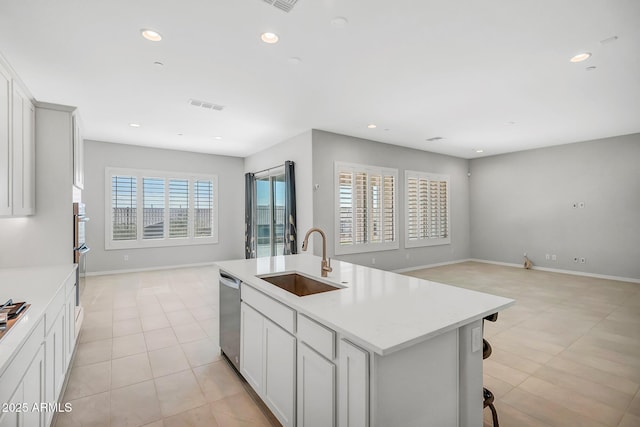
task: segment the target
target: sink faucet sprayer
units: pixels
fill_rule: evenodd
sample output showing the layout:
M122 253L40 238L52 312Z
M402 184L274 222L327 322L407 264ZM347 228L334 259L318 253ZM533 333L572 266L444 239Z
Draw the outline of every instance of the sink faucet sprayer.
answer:
M330 258L327 258L326 253L326 236L324 232L320 229L315 227L308 230L305 236L302 246L302 250L306 252L308 244L308 239L311 233L315 231L321 234L322 240L322 251L321 274L322 277L327 277L327 273L332 271L332 268L330 264Z

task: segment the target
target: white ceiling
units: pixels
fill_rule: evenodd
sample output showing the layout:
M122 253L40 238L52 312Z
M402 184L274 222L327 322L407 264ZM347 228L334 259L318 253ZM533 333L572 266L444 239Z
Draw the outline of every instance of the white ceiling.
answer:
M0 2L0 50L37 100L79 107L86 139L245 157L312 128L468 158L624 134L640 132L640 0L452 0L300 0L291 12L286 14L261 0L4 0ZM223 112L189 106L189 98L225 105ZM155 44L139 36L142 28L156 29L165 37ZM280 43L270 46L260 41L260 33L271 30L280 36ZM570 63L568 58L584 50L594 54L583 63ZM337 28L330 23L337 16L349 20L345 28ZM432 143L425 139L439 136L446 139ZM619 39L608 43L600 42L613 36ZM293 57L302 59L298 64L290 63ZM129 127L131 122L140 123L140 128Z

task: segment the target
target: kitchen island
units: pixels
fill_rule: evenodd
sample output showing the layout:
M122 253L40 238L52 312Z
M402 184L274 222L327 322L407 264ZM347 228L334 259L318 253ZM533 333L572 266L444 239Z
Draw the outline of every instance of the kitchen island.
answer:
M513 304L513 300L335 260L327 277L320 277L321 258L309 255L292 255L217 263L220 269L242 281L240 372L284 426L421 426L482 426L482 319ZM306 296L298 296L263 279L287 273L295 273L332 286L337 289Z

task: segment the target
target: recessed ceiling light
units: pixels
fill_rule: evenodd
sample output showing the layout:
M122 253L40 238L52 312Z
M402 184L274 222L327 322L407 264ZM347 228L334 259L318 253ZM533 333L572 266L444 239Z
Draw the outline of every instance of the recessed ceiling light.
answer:
M426 141L431 142L442 140L445 138L438 136L437 136L435 137L434 137L426 139Z
M342 17L336 17L330 21L331 26L333 26L335 28L343 28L347 26L348 22L348 20L346 18Z
M485 151L482 149L476 149L475 152L478 153L482 153Z
M165 64L159 61L155 61L153 64L158 67L163 67L164 65Z
M221 140L224 139L220 136L215 136L214 139L217 140Z
M274 44L278 42L279 38L277 34L270 32L266 32L261 34L261 40L266 43L269 44Z
M585 71L592 71L596 69L598 67L594 66L590 66L588 67L587 68L586 66Z
M161 34L153 30L147 29L142 29L141 32L142 35L145 39L156 42L162 40L162 38Z
M374 124L370 124L366 127L370 129L374 129L378 126Z
M183 136L183 133L178 133L177 136Z
M129 125L130 127L139 128L141 125L137 123L129 123Z
M570 59L570 62L575 63L584 61L590 58L591 57L591 53L587 52L582 52L584 53L580 53L574 56Z

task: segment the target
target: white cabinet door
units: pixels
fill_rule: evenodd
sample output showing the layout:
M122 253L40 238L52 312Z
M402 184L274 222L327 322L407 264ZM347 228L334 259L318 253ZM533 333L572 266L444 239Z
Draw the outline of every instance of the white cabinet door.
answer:
M41 345L25 376L23 381L24 397L24 401L28 406L29 410L23 414L23 426L45 426L45 420L46 410L34 410L34 408L40 408L40 403L46 403L45 396L45 372L44 347Z
M241 352L240 369L243 376L257 393L261 395L263 388L263 329L264 317L259 313L243 302L241 305Z
M7 412L0 412L0 427L20 427L21 416L22 414L15 408L23 404L24 395L23 388L23 384L21 383L13 395L7 402Z
M284 427L295 426L295 382L296 360L296 338L269 320L265 318L264 323L264 334L265 366L264 394L265 402Z
M53 325L46 336L45 347L45 360L46 388L45 393L47 402L57 402L63 383L66 371L66 349L65 345L66 325L66 312L64 304L53 321ZM53 414L48 412L48 419Z
M66 315L65 319L66 323L65 328L65 364L65 370L68 369L68 364L69 364L75 348L76 337L75 322L75 285L67 298L66 307Z
M11 75L0 66L0 216L10 216L12 212L11 187L12 183L11 174L12 174L11 159L11 118L10 114L11 108Z
M33 105L14 81L12 87L12 150L12 212L14 216L32 215L34 211L35 199L35 169L34 109Z
M339 358L340 364L339 387L339 427L367 427L369 423L369 353L345 340L341 340L339 344Z
M335 365L320 355L303 343L298 344L298 385L297 389L298 401L298 427L335 427L336 390L335 385Z

